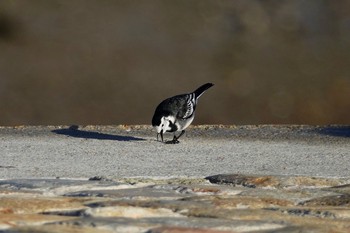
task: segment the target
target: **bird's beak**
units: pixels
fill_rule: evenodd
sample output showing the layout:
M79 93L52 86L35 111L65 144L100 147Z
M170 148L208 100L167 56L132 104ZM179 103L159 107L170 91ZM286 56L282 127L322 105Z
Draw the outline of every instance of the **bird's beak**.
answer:
M161 140L163 143L163 131L162 129L160 133L157 133L157 142L158 140L158 136L160 135L161 136Z

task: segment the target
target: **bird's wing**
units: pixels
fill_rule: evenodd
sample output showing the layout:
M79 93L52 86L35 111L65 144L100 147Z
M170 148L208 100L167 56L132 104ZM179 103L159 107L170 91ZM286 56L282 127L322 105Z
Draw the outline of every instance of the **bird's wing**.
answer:
M180 104L179 110L177 116L180 118L184 119L192 117L193 114L195 110L195 96L192 94L188 94L183 96L184 98L181 99Z
M192 117L193 114L195 110L195 103L196 103L194 94L192 93L190 94L185 94L179 95L169 98L165 100L157 107L156 112L159 111L157 112L167 113L167 115L172 115L175 117L182 119L186 119Z

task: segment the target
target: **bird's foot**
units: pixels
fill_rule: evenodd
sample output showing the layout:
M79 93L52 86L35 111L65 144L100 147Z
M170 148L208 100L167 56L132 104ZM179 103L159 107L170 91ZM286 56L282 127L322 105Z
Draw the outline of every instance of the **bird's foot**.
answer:
M166 141L165 144L178 144L179 142L177 137L175 135L173 139L174 140L168 141Z
M171 141L166 141L165 144L177 144L180 142L177 140L169 140Z

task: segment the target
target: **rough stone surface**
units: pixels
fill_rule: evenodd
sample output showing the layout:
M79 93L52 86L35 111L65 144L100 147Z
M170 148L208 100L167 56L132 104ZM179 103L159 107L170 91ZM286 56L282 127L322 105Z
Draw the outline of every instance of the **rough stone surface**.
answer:
M38 179L2 180L0 184L0 231L5 233L22 232L124 232L175 233L190 232L207 233L252 232L258 233L273 232L289 233L294 232L323 232L327 233L340 232L350 232L350 211L348 195L339 193L339 189L348 187L350 183L350 178L329 178L290 176L271 176L223 174L215 176L216 180L207 178L141 179L98 180L94 179L87 180ZM247 185L242 181L254 182L254 185ZM210 180L220 183L211 183ZM221 184L220 180L226 181Z

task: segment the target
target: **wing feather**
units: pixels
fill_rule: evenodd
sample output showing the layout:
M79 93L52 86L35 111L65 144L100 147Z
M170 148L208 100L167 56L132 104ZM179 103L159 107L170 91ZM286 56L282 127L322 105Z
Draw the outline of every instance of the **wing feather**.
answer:
M191 94L185 94L172 97L165 100L157 107L156 111L161 112L166 115L172 115L178 117L176 118L185 119L192 117L195 110L195 105L196 103L195 96L192 92Z
M192 117L193 114L195 109L195 98L194 94L188 94L186 100L186 101L183 107L183 112L182 116L180 116L181 118L186 119Z

